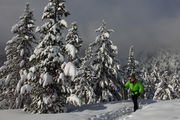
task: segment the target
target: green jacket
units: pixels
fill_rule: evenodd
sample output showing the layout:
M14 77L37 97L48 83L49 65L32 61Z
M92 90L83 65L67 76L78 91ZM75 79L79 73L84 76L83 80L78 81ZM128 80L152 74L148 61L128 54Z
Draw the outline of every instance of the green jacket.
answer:
M135 83L131 83L129 79L125 84L124 86L126 86L124 87L130 89L131 94L134 95L138 94L143 92L143 86L139 80L135 80L137 81Z

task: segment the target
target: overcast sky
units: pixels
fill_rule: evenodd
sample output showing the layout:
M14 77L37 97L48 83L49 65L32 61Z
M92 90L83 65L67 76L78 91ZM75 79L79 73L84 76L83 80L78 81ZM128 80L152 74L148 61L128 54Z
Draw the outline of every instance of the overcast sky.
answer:
M75 21L79 24L79 29L80 34L85 42L84 47L85 48L87 47L87 43L89 43L95 39L96 33L93 31L98 27L99 27L103 19L107 22L109 28L113 28L115 31L112 35L111 39L113 40L114 44L118 46L119 50L118 56L123 59L127 57L128 51L130 45L135 45L136 55L140 54L142 52L152 51L160 47L168 47L179 48L180 44L180 0L67 0L66 5L71 14L67 20L69 23ZM0 0L0 53L2 60L5 53L4 49L5 47L5 43L14 35L10 32L11 26L18 21L19 16L23 13L26 1L30 3L31 7L34 11L37 26L42 25L41 18L44 7L47 4L48 0Z

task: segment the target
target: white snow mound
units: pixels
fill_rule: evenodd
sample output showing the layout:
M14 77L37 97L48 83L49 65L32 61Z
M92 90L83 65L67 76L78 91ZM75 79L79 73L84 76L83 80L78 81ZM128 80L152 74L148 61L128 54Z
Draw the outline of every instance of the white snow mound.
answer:
M21 94L27 93L31 92L31 91L33 88L31 85L27 84L21 87L20 95Z
M65 50L69 53L67 54L70 54L72 58L75 58L75 56L78 51L72 44L67 44L65 48L67 49Z
M70 76L72 80L75 78L77 71L76 67L75 66L72 62L68 62L65 66L64 68L64 72L65 76Z
M67 99L67 101L65 102L72 104L76 106L81 106L82 102L81 101L75 94L71 94Z
M43 75L43 87L44 87L48 85L53 83L53 79L51 75L47 72Z

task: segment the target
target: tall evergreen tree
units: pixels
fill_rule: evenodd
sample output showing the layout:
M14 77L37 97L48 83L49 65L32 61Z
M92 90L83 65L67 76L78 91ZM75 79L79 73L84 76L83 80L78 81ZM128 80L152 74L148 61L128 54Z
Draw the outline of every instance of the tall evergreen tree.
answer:
M19 22L12 27L12 33L16 35L13 38L7 42L7 45L5 49L7 57L7 60L1 68L1 74L2 76L6 76L6 81L5 79L4 86L5 88L3 92L5 93L6 99L8 99L10 103L9 106L11 108L15 108L16 106L15 100L19 91L18 92L16 88L17 82L19 85L21 81L22 80L19 72L23 70L28 69L29 66L30 68L30 63L28 60L34 48L34 44L36 43L36 39L34 33L34 27L35 27L34 23L35 19L34 21L33 11L29 9L29 5L27 2L26 7L26 8L23 15L20 17ZM16 95L15 93L16 90Z
M139 62L135 59L134 52L135 54L134 50L134 46L132 45L131 47L130 45L129 52L127 65L125 65L124 70L126 79L129 79L132 74L136 74L136 76L139 76L140 74L139 65L138 67Z
M90 44L89 49L89 53L88 53L90 57L89 62L89 66L90 64L94 71L94 73L93 88L97 98L97 102L106 101L119 100L121 99L119 81L117 78L117 62L115 58L117 53L117 48L112 42L110 39L110 33L114 31L112 29L108 29L106 28L106 24L103 20L103 24L95 31L99 33L99 34L94 42Z
M95 72L90 64L89 63L91 62L89 62L92 57L93 54L92 53L91 48L88 48L85 53L85 57L81 59L83 60L82 61L79 68L78 69L77 75L76 76L74 80L73 81L73 88L72 92L73 94L71 95L75 95L81 100L81 104L91 104L96 102L96 97L93 86L94 78L94 72ZM67 102L70 102L74 104L75 106L76 104L76 102L71 100L71 99ZM71 97L72 96L68 97L71 98Z
M68 30L68 32L66 36L66 41L65 50L66 56L64 57L68 58L66 60L67 63L63 63L65 64L62 66L63 71L59 76L58 81L62 79L64 81L66 81L65 87L66 89L67 96L69 100L68 103L74 103L71 101L70 100L75 100L71 98L73 97L74 99L73 89L75 89L76 85L75 87L74 81L73 81L77 74L78 68L80 67L81 61L79 54L79 51L82 44L82 41L78 33L78 27L76 23L74 23L76 22L72 23L72 27Z
M64 59L63 42L62 40L64 39L62 33L63 33L63 29L67 29L67 24L63 17L65 17L69 15L69 13L66 9L64 3L65 5L65 0L49 0L49 2L45 8L44 7L44 12L42 18L44 20L46 20L45 24L40 27L37 28L37 32L39 32L41 37L41 41L40 42L35 49L33 54L30 58L30 59L34 64L31 69L28 75L28 79L29 83L28 85L32 86L33 88L30 94L32 98L32 102L31 105L26 109L29 111L35 113L52 113L63 112L65 111L65 107L64 107L66 99L64 93L64 86L65 82L60 79L56 79L59 75L59 71L62 71L61 66L63 65Z
M131 46L129 49L129 53L127 67L127 73L126 73L128 78L129 76L130 78L131 74L135 73L136 67L136 65L134 55L134 46Z

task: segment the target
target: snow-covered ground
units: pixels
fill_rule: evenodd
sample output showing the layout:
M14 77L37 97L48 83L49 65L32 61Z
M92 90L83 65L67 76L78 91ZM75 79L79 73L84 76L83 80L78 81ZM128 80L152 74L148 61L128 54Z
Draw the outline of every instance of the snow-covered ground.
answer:
M133 113L125 118L123 119L119 119L122 120L180 120L180 99L176 99L176 100L163 101L152 104L145 106L144 105L142 109L137 111L138 112Z
M79 108L72 108L71 111L75 111L70 113L54 114L28 114L20 110L1 110L0 113L0 120L180 120L180 100L179 99L177 100L157 102L159 103L153 103L154 102L155 101L141 101L141 107L143 108L134 113L132 110L133 105L131 101L121 102L114 102L103 104L89 105L83 106Z
M102 120L111 120L117 118L118 118L124 114L126 112L131 112L132 110L132 103L130 102L110 102L112 103L103 104L89 105L83 106L79 108L74 108L70 110L75 112L68 113L54 114L28 114L24 112L21 110L1 110L0 113L0 120Z

